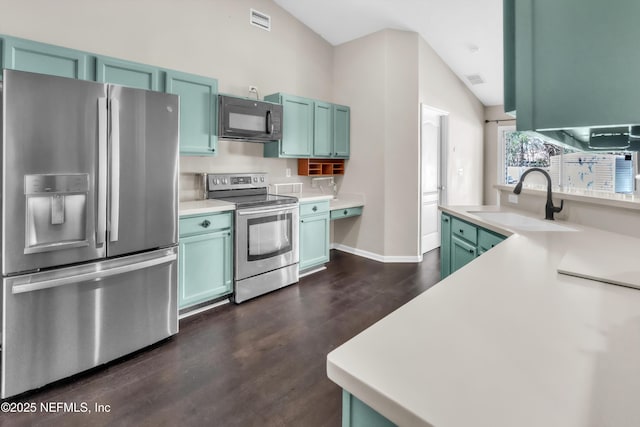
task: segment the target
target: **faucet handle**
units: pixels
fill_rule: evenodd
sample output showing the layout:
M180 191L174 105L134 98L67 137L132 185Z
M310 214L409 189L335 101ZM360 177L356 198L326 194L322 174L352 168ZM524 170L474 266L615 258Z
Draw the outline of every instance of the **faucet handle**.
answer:
M564 203L564 200L561 200L561 204L560 207L555 207L554 205L553 210L553 212L557 213L561 211L562 211Z

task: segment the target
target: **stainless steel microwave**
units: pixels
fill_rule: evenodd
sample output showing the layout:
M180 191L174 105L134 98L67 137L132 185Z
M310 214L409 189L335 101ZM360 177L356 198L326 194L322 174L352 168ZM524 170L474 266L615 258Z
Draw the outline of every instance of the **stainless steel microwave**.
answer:
M218 136L222 138L240 140L252 142L266 142L282 139L283 110L282 105L269 102L236 97L225 95L218 95Z

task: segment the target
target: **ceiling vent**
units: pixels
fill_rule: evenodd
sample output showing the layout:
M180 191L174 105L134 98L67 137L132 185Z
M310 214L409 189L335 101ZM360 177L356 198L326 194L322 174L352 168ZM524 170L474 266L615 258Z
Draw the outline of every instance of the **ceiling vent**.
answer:
M250 9L250 24L258 27L267 31L271 31L271 21L270 16L258 11L254 9Z
M477 74L473 74L475 75L467 75L466 77L468 81L469 81L471 85L476 85L484 83L484 82L483 78L479 75Z

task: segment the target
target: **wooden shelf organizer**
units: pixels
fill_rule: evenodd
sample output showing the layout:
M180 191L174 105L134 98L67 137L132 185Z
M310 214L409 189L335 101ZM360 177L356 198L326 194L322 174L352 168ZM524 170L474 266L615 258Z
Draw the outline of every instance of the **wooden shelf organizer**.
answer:
M345 163L344 159L298 159L298 175L307 176L321 176L344 175L345 167Z

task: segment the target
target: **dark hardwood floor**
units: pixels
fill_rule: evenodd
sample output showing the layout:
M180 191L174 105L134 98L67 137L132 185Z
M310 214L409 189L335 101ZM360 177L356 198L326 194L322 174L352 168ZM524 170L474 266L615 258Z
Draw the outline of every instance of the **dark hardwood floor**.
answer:
M61 426L288 426L305 427L341 425L341 389L326 377L326 354L439 281L439 256L436 250L426 254L422 264L384 264L333 250L328 269L304 278L297 284L239 305L228 304L182 320L179 334L157 345L102 367L19 397L9 403L36 403L38 407L35 414L0 413L0 425ZM40 402L76 404L80 411L85 404L92 413L42 412ZM109 405L109 413L96 413L94 404Z

